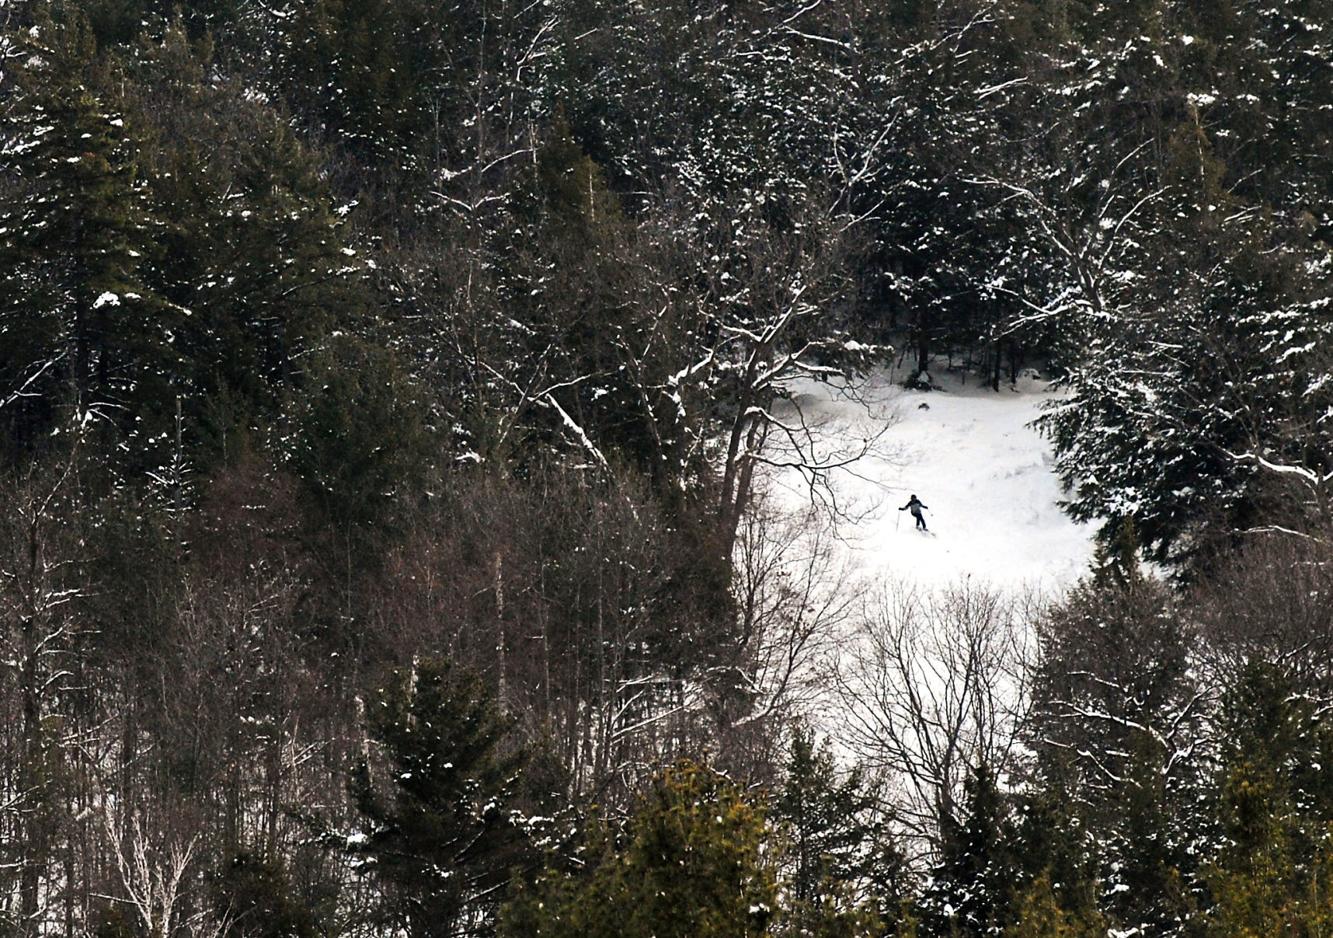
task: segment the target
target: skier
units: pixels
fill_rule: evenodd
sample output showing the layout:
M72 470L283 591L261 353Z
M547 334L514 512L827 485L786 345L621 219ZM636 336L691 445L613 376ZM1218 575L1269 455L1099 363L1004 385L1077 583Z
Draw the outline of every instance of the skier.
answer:
M916 522L916 526L919 530L928 531L922 512L924 510L928 510L928 506L926 506L919 500L915 494L912 494L908 503L899 509L901 511L906 510L910 510Z

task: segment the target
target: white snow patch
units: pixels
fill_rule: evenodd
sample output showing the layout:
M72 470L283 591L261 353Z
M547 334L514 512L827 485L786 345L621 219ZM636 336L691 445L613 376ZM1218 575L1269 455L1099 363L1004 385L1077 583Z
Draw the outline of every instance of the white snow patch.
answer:
M929 587L946 587L970 576L998 588L1036 587L1044 591L1069 586L1089 569L1096 527L1074 523L1060 508L1061 486L1054 472L1050 443L1029 425L1053 397L1045 381L1025 376L1014 390L1005 382L996 393L972 377L942 376L943 391L905 391L885 371L873 375L862 393L871 408L842 396L830 385L809 381L796 388L796 399L808 420L824 423L823 432L844 436L846 447L877 432L891 419L876 451L836 479L835 488L854 516L842 529L851 563L872 578L894 577ZM784 471L770 481L781 502L799 507L808 499L809 488L796 471ZM925 503L929 534L916 532L910 512L898 510L914 493Z

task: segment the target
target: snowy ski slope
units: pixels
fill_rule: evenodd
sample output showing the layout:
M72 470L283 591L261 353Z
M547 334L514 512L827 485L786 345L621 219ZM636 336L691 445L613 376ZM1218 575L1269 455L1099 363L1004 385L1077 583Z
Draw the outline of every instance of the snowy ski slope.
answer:
M889 371L874 373L855 401L829 385L811 381L795 388L802 415L845 452L858 448L862 439L883 431L871 454L836 475L835 492L850 517L840 527L854 572L875 579L888 577L912 581L924 587L943 587L968 577L1002 589L1030 586L1046 591L1069 585L1085 572L1092 555L1093 527L1074 523L1059 509L1060 485L1054 473L1049 443L1028 425L1052 396L1044 380L1023 377L1015 390L1006 385L997 393L981 385L974 376L935 375L943 390L924 392L903 390ZM809 489L795 470L780 470L769 480L774 496L794 507L809 500ZM916 532L910 513L897 511L914 492L929 508L925 516L931 535Z

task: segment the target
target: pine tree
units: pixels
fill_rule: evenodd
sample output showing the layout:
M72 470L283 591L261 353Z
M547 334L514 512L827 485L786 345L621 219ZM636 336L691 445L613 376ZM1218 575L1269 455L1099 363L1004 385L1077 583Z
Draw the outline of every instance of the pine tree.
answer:
M16 181L0 205L0 398L9 435L21 452L49 434L85 422L129 453L130 465L154 465L153 456L165 451L179 369L174 343L184 317L145 284L143 270L157 233L148 209L146 188L136 162L136 141L120 112L99 87L106 79L87 21L75 8L58 21L41 14L29 35L28 59L20 72L19 104L6 117L6 133L13 141L4 152L5 169Z
M1013 919L1013 889L1018 868L1015 833L1007 797L999 790L992 770L983 764L970 771L965 783L965 795L959 818L944 818L939 855L921 899L922 926L925 933L960 938L999 934Z
M783 891L789 896L784 925L793 934L834 934L839 927L854 933L900 924L907 894L905 858L900 855L879 813L878 798L858 767L840 778L828 743L817 747L811 730L798 726L792 735L784 784L772 803L771 816L782 837L788 870Z
M305 906L293 889L283 869L273 861L243 851L231 857L213 874L214 903L220 920L228 922L233 932L243 938L315 938L319 933L317 920L314 910Z
M524 759L511 734L512 727L478 680L454 673L444 662L428 660L396 673L367 708L368 739L384 752L382 759L370 753L355 766L350 789L363 821L361 830L346 839L344 849L383 885L383 914L386 922L412 938L446 938L471 934L491 917L513 872L523 864L527 846L521 815L517 813L518 773Z
M500 934L509 938L759 938L768 934L777 899L771 872L761 860L766 831L762 815L726 780L702 766L683 764L663 772L621 833L603 824L595 825L573 871L553 866L511 904L503 916Z
M1004 938L1100 938L1106 934L1106 928L1094 911L1086 920L1063 908L1047 875L1043 874L1018 893L1015 903L1013 922L1004 929Z
M1099 909L1099 830L1081 816L1069 784L1069 767L1047 757L1038 768L1038 777L1026 788L1018 808L1017 851L1024 883L1015 883L1015 918L1006 933L1037 935L1049 930L1092 928L1103 920Z
M393 508L404 503L426 479L430 457L421 389L406 375L391 353L350 336L336 336L306 362L303 383L290 394L294 439L286 463L298 477L320 523L327 524L347 538L391 525Z
M1309 152L1312 126L1299 116L1327 111L1327 101L1308 107L1310 68L1328 70L1304 52L1327 42L1307 27L1317 5L1216 2L1200 4L1148 3L1063 7L1064 37L1033 48L1041 79L1024 98L1047 115L1053 145L1010 191L1053 251L1024 306L1028 319L1058 321L1070 352L1064 381L1073 393L1044 419L1057 450L1059 471L1070 488L1069 509L1076 518L1109 518L1102 536L1112 536L1119 521L1132 516L1148 557L1196 566L1237 531L1265 525L1272 510L1285 505L1259 460L1326 473L1324 440L1328 364L1319 350L1327 345L1328 245L1309 201L1327 184L1326 155ZM1278 524L1300 529L1309 523L1299 505ZM1025 145L1014 166L1028 160L1034 148Z
M175 24L157 41L143 43L134 64L132 103L153 143L149 177L151 201L161 224L161 251L144 270L156 290L183 311L188 309L174 343L184 361L181 384L184 445L196 469L205 473L262 446L267 432L301 410L292 401L324 386L314 361L337 355L322 345L330 334L365 335L376 297L365 279L368 267L348 243L344 218L334 211L333 197L317 153L304 145L281 118L250 98L239 85L211 81L208 76L219 67L207 42L191 40L181 24Z
M1255 661L1228 694L1221 716L1224 737L1216 810L1221 834L1216 854L1202 874L1213 903L1205 919L1208 935L1256 936L1281 932L1311 936L1322 934L1333 922L1333 894L1329 891L1333 862L1333 787L1322 768L1333 755L1333 735L1311 701L1279 667Z
M1165 934L1180 926L1184 880L1193 875L1197 793L1202 765L1190 742L1201 718L1202 696L1190 673L1191 638L1166 586L1140 571L1132 529L1126 526L1112 548L1102 551L1094 578L1076 588L1039 629L1040 658L1034 677L1034 714L1030 731L1037 757L1036 774L1045 790L1034 808L1071 818L1070 828L1085 831L1097 844L1047 842L1052 871L1071 893L1087 888L1115 927L1155 929Z

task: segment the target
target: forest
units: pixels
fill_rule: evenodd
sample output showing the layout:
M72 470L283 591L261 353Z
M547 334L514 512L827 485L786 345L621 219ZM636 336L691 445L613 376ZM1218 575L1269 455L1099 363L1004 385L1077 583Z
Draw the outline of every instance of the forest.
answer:
M1333 0L0 0L0 938L1254 938L1333 935ZM1041 421L1070 518L1098 526L1096 558L1081 581L1051 596L971 584L931 591L897 580L859 585L836 572L837 479L861 453L830 449L801 410L800 381L849 387L889 361L926 392L951 368L1002 394L1031 366L1057 379ZM796 472L808 485L808 511L781 511L765 490L774 472Z

